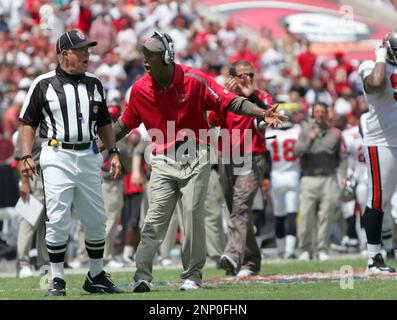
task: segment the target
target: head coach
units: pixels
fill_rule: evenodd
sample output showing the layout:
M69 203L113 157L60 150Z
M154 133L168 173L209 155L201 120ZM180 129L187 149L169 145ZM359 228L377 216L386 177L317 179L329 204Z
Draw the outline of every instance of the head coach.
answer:
M244 98L236 96L217 84L211 77L200 71L174 62L175 55L173 42L169 35L157 31L142 44L144 65L148 73L134 83L126 110L114 125L116 140L120 139L133 128L137 127L143 122L149 134L160 131L165 138L163 142L155 141L153 145L153 151L149 209L141 233L141 241L137 249L134 292L149 292L152 275L153 259L167 231L170 219L178 199L182 197L185 235L182 250L182 261L184 270L181 276L183 280L181 290L193 290L201 288L202 271L206 258L206 250L203 244L205 233L203 204L206 195L211 166L208 157L207 140L201 142L199 131L208 129L206 111L223 112L226 108L234 112L261 118L269 125L276 126L281 125L280 116L275 112L276 105L265 111ZM177 157L187 145L196 145L195 153L188 147L192 161L187 163ZM167 128L171 121L175 124L175 134L168 135ZM183 132L193 132L196 137L186 140ZM170 149L176 150L176 157L170 159Z

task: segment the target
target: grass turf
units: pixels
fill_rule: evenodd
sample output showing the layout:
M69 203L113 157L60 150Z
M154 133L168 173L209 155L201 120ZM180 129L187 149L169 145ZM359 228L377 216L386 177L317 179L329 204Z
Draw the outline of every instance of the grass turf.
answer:
M385 279L379 279L367 278L354 280L353 289L342 289L338 279L334 280L330 279L309 281L304 281L297 279L293 281L262 283L262 278L242 279L244 281L224 281L224 271L210 267L206 267L203 274L204 278L204 290L184 292L179 290L179 273L183 270L179 268L171 269L155 269L152 292L141 294L132 293L133 272L112 272L112 279L125 290L125 294L113 295L99 295L87 294L82 290L85 274L67 274L65 278L67 285L67 297L44 297L45 290L40 288L40 278L36 277L24 279L8 278L0 278L0 299L25 300L49 300L53 299L60 300L281 300L321 300L372 299L378 300L397 299L396 282L397 278ZM326 273L338 276L341 266L348 265L355 269L365 269L365 259L355 260L338 260L323 262L314 261L306 262L265 263L262 265L261 276L270 277L282 274L286 275L308 273ZM391 262L391 266L396 267L396 263Z

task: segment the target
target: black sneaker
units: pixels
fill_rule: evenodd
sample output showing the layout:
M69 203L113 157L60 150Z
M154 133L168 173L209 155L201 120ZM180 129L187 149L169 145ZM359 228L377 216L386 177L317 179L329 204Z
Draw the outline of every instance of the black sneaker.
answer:
M134 288L132 291L132 292L139 293L150 292L150 286L151 286L149 281L141 279L136 282L135 281Z
M52 288L47 290L46 296L65 296L66 294L66 288L65 290L66 285L65 281L62 279L57 277L53 279Z
M123 291L115 285L112 281L110 277L110 274L105 272L106 271L102 271L100 274L94 277L91 277L90 273L88 271L83 288L86 292L93 293L123 293Z
M385 264L382 256L379 252L375 257L369 259L368 267L367 272L373 274L387 274L394 273L395 269L390 267Z
M134 285L133 292L136 293L142 293L149 292L151 291L150 287L150 283L146 280L141 279L141 280L136 281L136 283Z
M222 255L220 259L220 267L226 271L226 275L237 275L238 270L238 266L236 262L233 259L226 255Z

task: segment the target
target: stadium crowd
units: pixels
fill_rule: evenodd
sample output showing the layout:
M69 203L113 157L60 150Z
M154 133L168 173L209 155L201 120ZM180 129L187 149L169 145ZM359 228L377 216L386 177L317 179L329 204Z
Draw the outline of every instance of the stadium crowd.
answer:
M108 104L112 117L116 118L126 106L129 96L129 90L134 81L144 73L139 44L156 29L169 34L173 40L176 54L175 61L198 68L210 75L223 87L228 76L231 64L239 60L248 61L254 68L254 85L257 89L269 91L280 110L286 110L292 123L288 124L288 128L312 121L313 108L319 101L328 106L326 122L342 132L344 139L349 141L349 133L357 129L360 116L368 107L363 95L361 79L356 71L360 61L349 61L343 52L335 52L333 59L327 59L312 52L310 42L291 33L286 24L283 36L279 38L272 37L271 29L264 25L256 42L251 42L241 28L231 19L224 21L214 21L199 14L195 7L195 1L149 0L116 0L112 1L74 0L40 0L14 1L0 0L0 65L0 137L1 197L0 208L14 206L18 196L14 197L3 190L17 190L17 179L5 179L9 171L16 171L14 158L10 147L13 137L19 126L19 114L28 89L35 77L56 68L55 40L64 32L73 29L79 29L91 39L98 41L98 45L92 48L89 71L100 77L104 83ZM115 268L133 264L133 255L139 239L139 229L128 224L128 211L142 202L141 218L145 210L145 186L149 170L142 162L142 166L134 164L124 178L124 205L123 214L116 215L112 235L115 253L123 253L120 258L113 254L107 260L108 266ZM336 208L330 205L331 211L325 213L330 226L318 228L318 232L324 232L320 252L298 246L301 260L309 260L315 256L321 260L327 260L330 249L342 252L357 252L365 247L365 241L361 234L359 224L360 206L350 202L347 209L340 205L349 203L346 199L338 198ZM264 221L274 206L269 199L277 199L269 196L268 176L264 178L253 206L256 228L256 234L259 245L266 245L263 235ZM159 255L159 263L164 266L171 263L172 250L182 235L178 231L177 213ZM67 263L76 268L85 264L84 249L78 251L79 229L77 225L70 237L71 243ZM147 133L140 127L127 138L125 147L130 158L134 157L135 162L142 160L142 154L134 151ZM354 175L355 161L349 158L346 176L339 179L336 193L342 195ZM286 235L277 228L272 237L277 243L278 251L281 257L298 258L290 249L286 255L283 239ZM217 233L225 233L228 213L224 203L220 208L223 213L223 228ZM268 146L274 163L277 157L274 144L270 139ZM385 248L390 258L395 255L392 243ZM356 152L349 149L349 142L345 141L348 157ZM297 173L301 172L297 155L292 155L293 160L298 162ZM20 276L30 276L29 270L22 273L18 270ZM216 261L220 256L215 254L212 258ZM299 129L294 140L299 140ZM131 205L131 198L133 194L135 203ZM298 232L300 221L298 217L297 224ZM270 179L270 189L274 185ZM218 248L219 253L225 248Z

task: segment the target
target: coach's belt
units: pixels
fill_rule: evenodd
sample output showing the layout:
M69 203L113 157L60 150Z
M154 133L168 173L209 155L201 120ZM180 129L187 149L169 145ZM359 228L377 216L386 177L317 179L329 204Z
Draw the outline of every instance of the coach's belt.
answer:
M61 144L63 149L83 150L89 149L91 146L91 142L75 144L71 143L68 143L62 142L62 144Z

